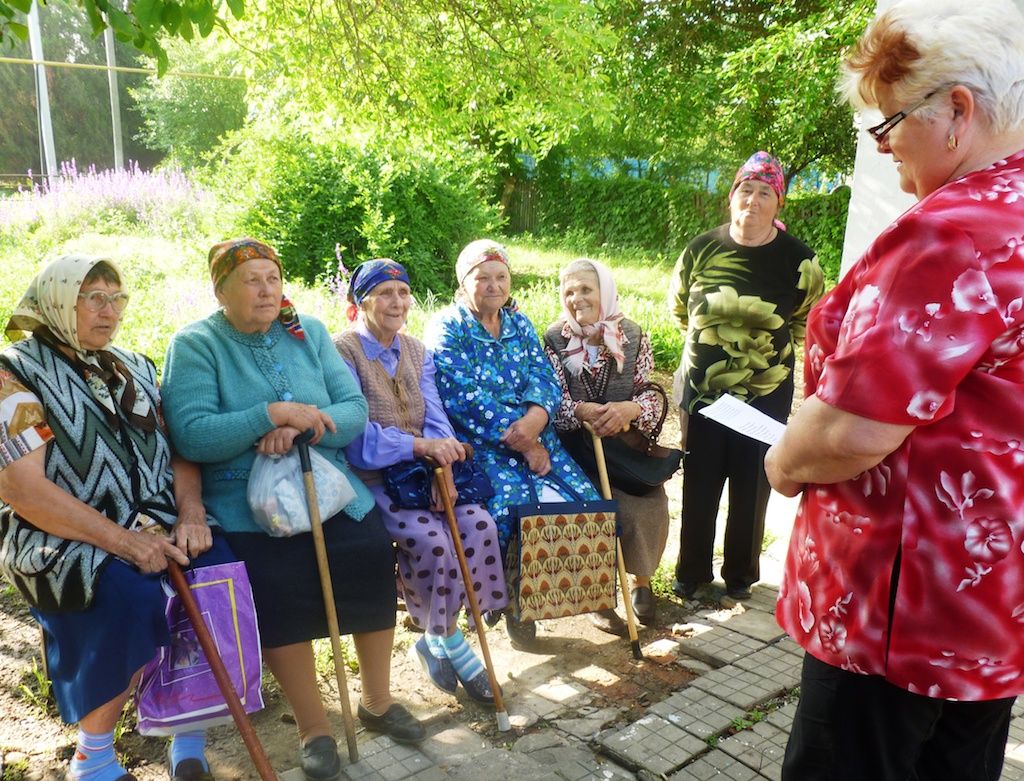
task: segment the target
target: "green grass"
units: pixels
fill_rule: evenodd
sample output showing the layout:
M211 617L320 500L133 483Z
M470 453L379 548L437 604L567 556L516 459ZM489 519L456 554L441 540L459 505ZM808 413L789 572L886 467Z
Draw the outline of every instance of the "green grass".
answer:
M206 251L219 237L181 242L153 236L89 234L57 246L51 255L78 252L110 257L123 269L132 298L115 341L119 346L147 354L161 367L171 336L181 327L212 312L217 306L207 274ZM622 310L651 336L659 369L673 370L681 348L681 335L669 316L665 300L671 264L633 255L598 257L614 269ZM513 262L513 296L541 334L560 314L558 273L576 254L511 241L508 245ZM24 242L0 243L0 253L4 258L4 273L0 282L0 322L4 325L42 262ZM322 319L333 334L345 328L344 305L324 286L309 286L286 280L285 290L299 310ZM427 322L436 311L449 303L428 293L420 296L409 318L409 333L421 337Z

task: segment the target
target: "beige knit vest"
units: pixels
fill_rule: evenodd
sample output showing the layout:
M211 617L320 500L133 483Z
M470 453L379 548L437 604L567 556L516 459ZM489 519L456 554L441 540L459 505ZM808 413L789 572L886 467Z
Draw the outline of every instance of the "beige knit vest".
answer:
M355 367L369 408L369 420L385 427L395 427L416 437L422 436L425 413L425 403L419 386L425 353L424 343L402 333L396 336L400 344L400 358L394 378L390 377L379 361L367 360L358 334L352 329L335 337L334 343L342 357ZM356 471L368 483L379 482L377 472Z

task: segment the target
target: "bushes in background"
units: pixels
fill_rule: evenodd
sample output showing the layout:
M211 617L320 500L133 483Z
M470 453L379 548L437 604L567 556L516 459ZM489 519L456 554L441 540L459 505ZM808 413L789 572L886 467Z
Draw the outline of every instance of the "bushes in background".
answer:
M406 265L416 292L446 295L454 288L454 259L467 241L492 233L499 223L495 208L486 203L477 185L479 174L466 162L403 153L372 142L363 144L338 136L320 137L290 129L271 136L262 128L235 139L234 152L219 175L225 186L225 195L241 203L237 229L275 245L289 274L311 283L333 275L337 267L335 248L340 245L345 265L350 268L371 257L388 256Z

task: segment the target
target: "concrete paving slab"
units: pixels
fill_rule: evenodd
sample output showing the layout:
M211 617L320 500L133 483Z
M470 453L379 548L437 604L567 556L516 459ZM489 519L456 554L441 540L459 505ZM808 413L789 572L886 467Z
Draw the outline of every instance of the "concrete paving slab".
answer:
M590 749L581 744L567 745L542 749L531 754L531 758L535 760L542 766L549 769L566 781L596 781L600 779L608 781L633 781L636 774L617 765L609 759L596 757Z
M778 597L778 587L766 584L757 584L752 589L752 598L741 603L748 609L755 609L774 614Z
M592 698L588 689L580 683L573 681L569 681L556 677L546 683L533 687L533 693L559 706L580 705L589 702Z
M599 739L599 744L606 753L630 767L645 769L655 774L668 774L709 748L705 742L657 715L649 714L631 724Z
M716 670L691 682L691 687L699 689L748 711L754 706L783 693L787 688L778 682L763 677L758 673L745 670L734 665L730 665Z
M367 751L361 746L359 762L342 767L345 773L351 781L400 781L411 778L435 766L434 762L426 755L416 748L397 744L383 737L388 742L376 751Z
M793 701L770 713L764 720L788 734L791 732L797 706L797 702Z
M735 666L756 673L777 683L787 689L791 689L799 684L802 664L802 659L773 646L767 646L735 661Z
M728 624L728 628L733 631L738 632L766 643L771 643L785 636L785 633L776 622L774 615L760 610L747 610L717 620Z
M1000 781L1024 781L1024 761L1013 758L1007 758L1004 765L1002 773L1000 777Z
M802 647L797 644L795 640L788 636L784 636L773 645L787 652L798 656L802 659L805 653Z
M554 725L558 729L581 740L589 740L596 736L604 727L608 723L618 717L619 711L615 709L607 708L596 710L576 718L567 718L554 720Z
M691 672L695 675L705 675L717 667L697 659L685 656L680 656L675 663L681 667Z
M1018 718L1024 715L1024 697L1017 697L1011 709L1011 718Z
M1005 754L1008 760L1012 759L1016 762L1024 764L1024 720L1018 717L1011 719Z
M449 768L446 778L456 781L481 781L481 779L490 779L494 781L503 781L507 779L530 779L530 781L565 781L550 769L542 766L527 755L494 748L475 756L472 761L454 768Z
M652 706L649 712L661 717L691 734L703 740L719 734L731 727L734 721L745 714L745 710L705 692L691 687L674 694L665 700Z
M669 781L759 781L765 777L745 765L735 758L719 750L714 750L698 758L675 773L668 776Z
M419 747L422 752L434 762L438 764L451 763L458 763L474 756L490 747L490 743L471 729L461 725L454 725L429 735L428 739Z
M767 722L759 722L750 729L743 730L718 742L717 748L733 757L765 777L777 781L781 779L782 764L785 748L785 744L788 739L788 734Z
M677 640L680 652L705 662L716 668L724 666L765 647L766 643L743 634L721 625L716 625L695 633L687 637L682 637Z

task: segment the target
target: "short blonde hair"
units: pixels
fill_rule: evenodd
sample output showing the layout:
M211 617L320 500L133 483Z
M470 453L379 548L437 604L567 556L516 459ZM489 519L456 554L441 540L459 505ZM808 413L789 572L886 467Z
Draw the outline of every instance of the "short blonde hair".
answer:
M886 11L871 24L842 64L839 91L857 109L876 106L888 95L899 105L909 105L942 88L963 85L971 91L976 105L994 133L1010 131L1024 125L1024 17L1012 0L904 0ZM919 109L927 116L928 106Z

